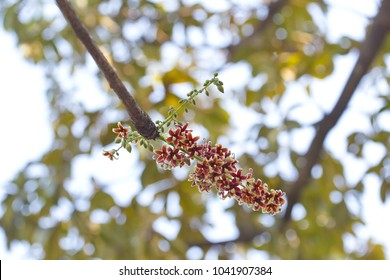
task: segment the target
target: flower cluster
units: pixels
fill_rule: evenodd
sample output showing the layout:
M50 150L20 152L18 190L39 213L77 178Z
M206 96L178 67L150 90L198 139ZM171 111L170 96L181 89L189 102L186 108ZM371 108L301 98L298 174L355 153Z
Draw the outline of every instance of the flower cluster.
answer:
M284 198L285 193L280 190L269 189L267 185L260 180L252 177L252 170L245 174L241 168L238 168L238 162L235 158L235 155L228 149L219 144L213 145L209 142L198 143L200 137L192 135L192 130L188 130L188 123L181 125L177 125L175 129L169 129L167 138L160 135L159 139L167 143L158 150L154 150L152 144L140 134L125 127L119 122L113 132L117 134L115 142L121 144L119 148L107 151L103 151L103 155L107 157L111 160L117 159L119 155L118 151L122 148L126 149L130 154L132 150L132 144L138 144L154 152L156 161L163 169L171 169L175 167L181 167L191 164L191 160L196 160L195 170L189 175L189 181L201 191L209 192L214 187L222 199L229 198L233 198L237 200L239 204L244 204L256 211L262 210L263 213L268 213L272 215L280 212L282 205L286 202ZM208 97L209 93L207 89L210 85L215 85L220 92L224 92L223 84L218 78L218 73L214 73L212 79L206 80L203 86L200 90L193 90L187 94L188 98L179 101L180 106L176 109L171 107L168 112L168 117L163 121L156 121L157 128L159 132L164 133L164 127L169 127L172 122L176 122L177 115L179 110L183 109L187 111L187 105L192 104L196 104L195 97L204 92Z
M273 215L281 211L281 206L285 203L284 194L281 190L268 189L268 186L259 179L255 180L252 176L252 169L245 175L242 169L237 167L238 162L235 158L234 154L228 149L219 144L213 146L210 142L202 143L198 144L199 136L192 136L192 130L187 129L188 123L182 125L178 125L176 129L170 129L168 138L166 139L167 145L163 145L161 149L154 151L156 161L163 169L170 169L179 166L190 165L191 160L197 160L195 169L190 175L188 180L192 182L192 186L197 186L200 191L209 192L212 187L216 188L219 196L223 199L232 197L236 199L239 204L244 204L256 211L261 209L263 213L268 213Z

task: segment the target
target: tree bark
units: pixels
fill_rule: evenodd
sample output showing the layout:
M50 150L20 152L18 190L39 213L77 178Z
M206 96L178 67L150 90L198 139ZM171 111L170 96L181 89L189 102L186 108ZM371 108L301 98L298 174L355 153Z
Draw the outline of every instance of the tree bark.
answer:
M147 139L154 139L158 137L159 133L156 126L147 113L141 109L118 76L116 72L105 57L91 37L89 33L79 18L71 4L68 0L56 0L58 6L64 16L81 42L83 43L87 50L93 58L97 65L104 75L110 86L122 102L124 105L130 117L132 123L140 134Z

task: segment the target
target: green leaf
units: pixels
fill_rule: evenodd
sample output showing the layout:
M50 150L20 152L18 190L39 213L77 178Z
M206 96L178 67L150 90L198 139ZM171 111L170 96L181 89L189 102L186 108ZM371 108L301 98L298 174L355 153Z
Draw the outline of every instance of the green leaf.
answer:
M130 154L132 151L132 145L129 143L127 143L125 147L125 148Z

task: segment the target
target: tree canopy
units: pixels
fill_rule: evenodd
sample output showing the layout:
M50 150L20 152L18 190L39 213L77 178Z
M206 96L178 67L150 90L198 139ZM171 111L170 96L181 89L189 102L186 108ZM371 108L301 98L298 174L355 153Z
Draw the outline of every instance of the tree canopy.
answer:
M6 188L6 194L1 203L3 210L0 225L5 230L8 247L16 240L26 241L34 257L48 259L125 259L248 258L252 255L278 259L385 259L383 246L369 239L354 248L346 248L346 240L357 238L357 227L364 225L360 209L365 206L358 203L358 212L348 204L352 199L360 202L364 189L371 187L364 183L367 176L375 176L380 181L380 198L385 204L390 188L389 127L383 123L390 111L390 68L386 59L390 46L388 34L390 27L390 1L377 2L377 14L369 19L363 40L346 37L333 41L329 37L325 19L331 7L327 1L299 0L255 1L221 1L97 0L71 1L84 24L137 102L154 120L161 119L190 90L198 87L215 72L232 80L225 81L224 96L213 90L208 98L199 97L198 104L178 116L200 135L216 143L221 142L235 152L243 170L253 169L254 176L287 193L287 206L277 216L267 216L226 200L220 201L212 194L199 193L187 180L189 168L166 171L160 169L147 150L137 149L131 154L121 154L122 160L112 162L101 157L101 151L112 144L115 137L112 132L118 121L126 123L128 114L52 0L5 0L0 3L0 16L4 29L16 35L18 46L27 60L45 69L47 98L54 137L50 149L38 160L27 164ZM342 115L354 108L348 105L359 84L364 83L368 96L381 104L379 109L369 113L359 112L370 124L370 128L353 131L339 144L353 160L367 162L367 167L359 180L352 182L345 177L352 167L332 151L332 146L324 144L337 128ZM316 101L316 90L312 85L314 81L324 80L334 73L336 58L354 53L357 57L352 73L345 73L345 82L334 106L328 110ZM90 79L101 86L101 92L89 93L90 101L79 101L74 79L84 67L90 71ZM384 151L377 162L369 161L369 145L379 145ZM213 223L221 219L230 235L226 238L213 232ZM91 106L95 94L104 96L104 106ZM302 119L302 113L307 106L317 113ZM297 148L297 142L304 142L305 148Z

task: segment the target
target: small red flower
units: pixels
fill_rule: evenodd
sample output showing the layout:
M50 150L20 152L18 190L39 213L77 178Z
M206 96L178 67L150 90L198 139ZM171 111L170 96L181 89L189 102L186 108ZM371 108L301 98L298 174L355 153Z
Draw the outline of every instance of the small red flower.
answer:
M185 156L178 148L174 148L164 145L161 150L156 150L155 152L156 156L157 154L156 161L162 168L167 169L171 169L178 166L182 167L184 165L189 163L185 160Z
M175 146L181 146L181 141L184 141L186 137L186 135L182 133L182 129L180 127L175 130L176 131L170 130L168 132L170 136L166 139L167 143L171 143Z
M190 151L190 157L194 157L197 153L199 149L196 142L199 140L199 136L193 137L191 131L193 130L188 130L187 127L188 127L188 123L187 123L182 126L178 126L178 128L174 130L170 129L168 133L169 137L166 139L167 143L171 144L177 148L181 148L187 151Z
M111 160L117 159L114 154L115 154L115 150L110 150L112 151L103 151L103 156L105 156L109 158Z
M129 129L124 127L121 123L122 122L118 122L117 127L112 129L113 132L117 134L118 134L119 139L120 138L126 138L127 136L127 132L128 134Z

